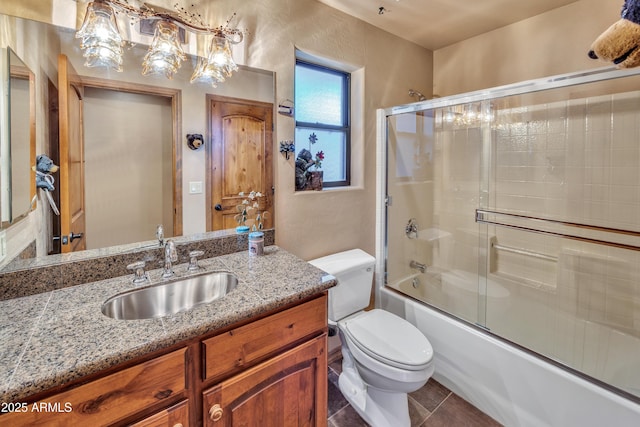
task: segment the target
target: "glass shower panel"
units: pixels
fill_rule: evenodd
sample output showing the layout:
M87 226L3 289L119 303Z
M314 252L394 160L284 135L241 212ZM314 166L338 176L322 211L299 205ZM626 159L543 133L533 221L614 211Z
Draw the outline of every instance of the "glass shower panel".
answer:
M486 326L494 333L621 389L640 395L640 361L631 368L628 354L640 354L640 253L632 247L639 242L634 233L640 231L640 94L637 77L606 85L602 82L575 87L496 99L496 124L492 137L489 210L496 213L494 220L507 226L488 225L487 259L488 283L505 291L503 295L488 295Z
M478 246L481 227L475 223L474 211L478 204L483 146L481 110L479 103L442 109L436 109L390 116L388 120L388 169L387 191L390 201L387 211L387 283L405 293L473 323L483 321L484 315L479 309L478 292L479 280Z

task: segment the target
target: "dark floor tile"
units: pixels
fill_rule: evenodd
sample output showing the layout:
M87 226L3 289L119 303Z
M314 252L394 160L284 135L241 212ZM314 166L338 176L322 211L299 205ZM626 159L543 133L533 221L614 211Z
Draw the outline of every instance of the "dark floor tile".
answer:
M342 359L339 359L329 363L329 367L338 374L340 374L342 371Z
M458 396L452 393L422 425L421 427L495 427L500 426L500 424Z
M339 389L338 382L338 375L330 369L328 371L328 417L330 417L343 408L348 405L348 402L343 396Z
M411 426L420 426L432 413L422 405L412 398L408 397L409 414L410 418Z
M370 426L358 415L358 413L349 405L344 408L335 414L330 418L331 423L336 427L366 427Z
M450 390L432 378L430 378L426 384L420 389L410 394L410 396L432 413L451 393Z
M332 369L330 367L328 370L328 380L329 382L334 384L334 385L338 386L339 380L339 374Z

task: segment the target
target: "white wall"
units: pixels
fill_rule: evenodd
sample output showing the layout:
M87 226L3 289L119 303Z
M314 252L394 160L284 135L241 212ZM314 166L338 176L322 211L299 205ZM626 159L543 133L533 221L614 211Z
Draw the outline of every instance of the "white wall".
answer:
M86 249L93 249L142 241L153 240L157 224L162 224L167 238L173 233L172 137L172 108L170 98L148 95L127 93L101 89L85 88L83 101L84 117L86 236Z
M593 41L606 29L620 18L622 0L580 0L565 6L440 49L434 52L434 70L433 93L443 96L462 93L543 77L606 66L606 63L590 59L587 54Z

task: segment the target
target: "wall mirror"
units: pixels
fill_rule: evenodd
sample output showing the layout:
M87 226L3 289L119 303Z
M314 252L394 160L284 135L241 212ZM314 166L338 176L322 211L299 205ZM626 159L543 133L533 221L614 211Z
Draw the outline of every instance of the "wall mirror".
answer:
M30 182L34 182L31 168L35 147L35 77L33 73L15 53L12 49L8 49L10 70L9 89L9 104L10 152L11 166L10 170L11 184L11 205L10 222L13 223L26 216L30 209L32 195L32 190L35 192L35 186L33 190Z
M66 57L69 67L78 74L69 78L84 107L82 133L85 139L85 201L87 205L86 225L87 229L86 249L96 249L154 240L157 224L163 224L165 237L205 232L206 155L204 147L196 151L187 148L186 133L207 134L207 95L274 103L274 72L244 66L216 88L203 84L189 84L191 74L197 58L191 55L171 81L163 76L142 76L140 65L148 47L139 43L126 49L125 71L120 73L99 68L86 68L75 30L11 16L0 15L0 24L8 30L0 35L0 46L5 52L14 51L11 61L22 58L23 70L34 70L27 80L31 99L26 132L29 136L24 143L11 139L11 157L3 156L0 170L4 189L4 178L9 171L16 171L15 185L3 195L2 210L8 202L16 218L28 214L35 189L29 187L35 180L29 166L35 163L35 155L45 153L55 158L58 151L59 120L60 68L58 60L60 53ZM38 257L55 252L56 238L61 232L55 225L56 219L38 189L38 209L27 217L37 225L28 227L17 227L17 237L7 240L10 246L15 241L24 246L36 241ZM11 219L2 215L3 223L9 234L15 229ZM3 115L0 129L9 129L9 115ZM56 195L55 201L64 206L64 195ZM23 248L10 248L9 252L19 253ZM53 174L58 186L60 174ZM185 210L185 218L175 214ZM150 213L140 208L151 206ZM43 229L47 235L33 232ZM189 189L193 181L196 192ZM203 225L188 227L195 222Z
M5 137L2 144L2 227L6 228L24 218L32 208L31 201L35 193L35 185L30 168L35 151L35 78L34 74L11 48L6 48L6 66L3 74L7 89L6 98L6 112L3 116L2 127L6 129Z

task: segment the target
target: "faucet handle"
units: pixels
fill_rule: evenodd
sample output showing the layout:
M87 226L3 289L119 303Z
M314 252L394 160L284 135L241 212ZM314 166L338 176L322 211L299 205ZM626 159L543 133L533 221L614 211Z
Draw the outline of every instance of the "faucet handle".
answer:
M188 271L196 271L200 269L198 262L197 257L204 255L204 251L200 250L196 250L189 252L189 264L187 268Z
M414 239L418 237L418 225L415 218L410 218L406 226L405 227L405 232L406 236L410 239Z
M146 265L145 261L138 261L127 265L126 269L134 271L134 276L133 283L136 284L142 283L147 281L148 277L144 269L145 265Z

